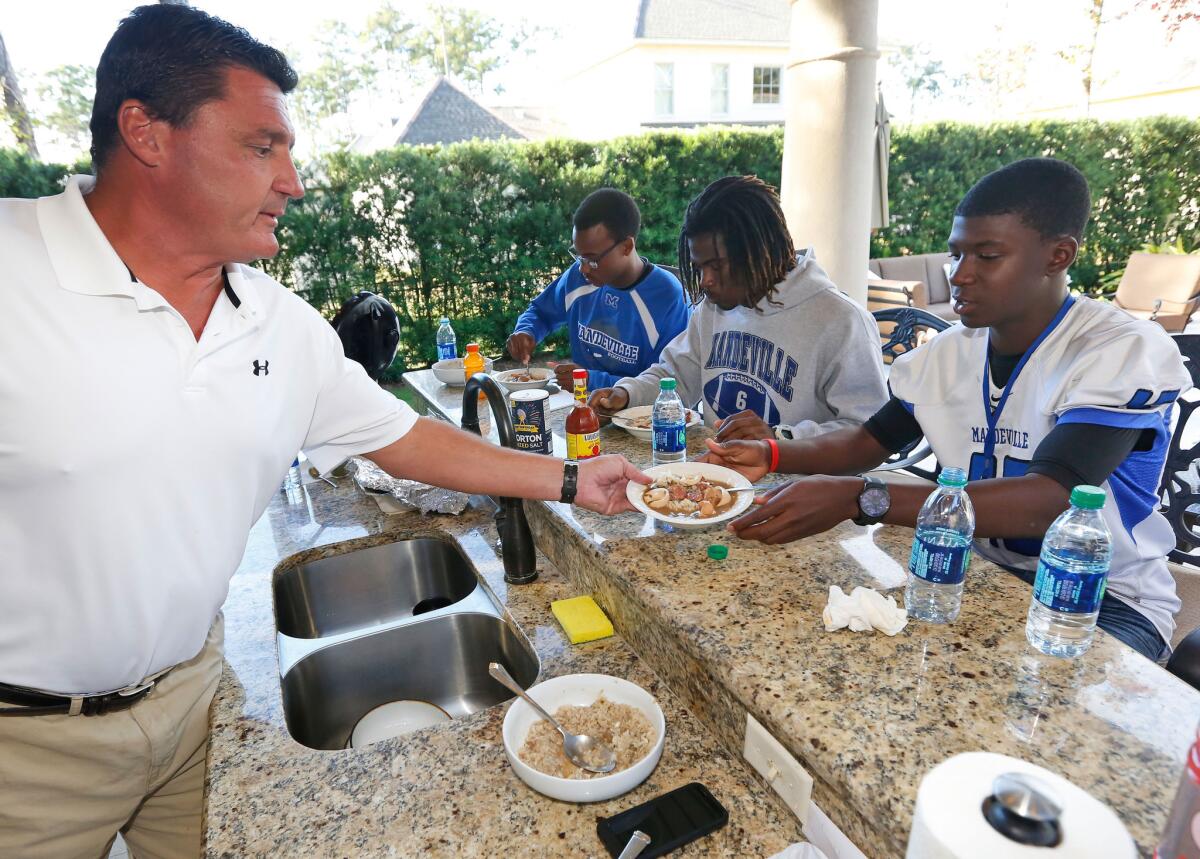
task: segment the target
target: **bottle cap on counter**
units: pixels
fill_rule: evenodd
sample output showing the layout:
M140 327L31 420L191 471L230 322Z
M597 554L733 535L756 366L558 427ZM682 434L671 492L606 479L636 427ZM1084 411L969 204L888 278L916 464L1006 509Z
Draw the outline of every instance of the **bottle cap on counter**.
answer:
M707 547L707 554L710 559L717 560L723 560L727 558L728 554L728 546L721 544L712 544Z

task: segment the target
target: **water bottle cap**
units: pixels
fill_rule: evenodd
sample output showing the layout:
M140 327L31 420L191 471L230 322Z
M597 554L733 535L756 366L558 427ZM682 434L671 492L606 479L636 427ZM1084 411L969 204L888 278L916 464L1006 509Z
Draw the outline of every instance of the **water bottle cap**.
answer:
M960 468L947 466L942 468L937 481L939 485L951 487L963 487L967 485L967 477L964 471Z
M1071 505L1084 509L1095 510L1103 508L1106 500L1106 493L1100 487L1085 485L1080 485L1073 489L1070 496Z
M721 544L712 544L707 547L707 554L710 559L717 560L724 560L728 555L728 546Z
M660 390L676 390L676 380L673 378L665 378L660 380Z
M449 318L444 316L440 318L439 323L441 325L449 325Z

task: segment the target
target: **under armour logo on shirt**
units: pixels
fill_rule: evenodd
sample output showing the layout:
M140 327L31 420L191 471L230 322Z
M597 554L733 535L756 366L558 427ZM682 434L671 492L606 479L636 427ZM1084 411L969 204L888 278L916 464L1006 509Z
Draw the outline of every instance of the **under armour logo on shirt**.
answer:
M253 375L258 376L262 375L264 376L269 374L268 366L270 361L264 360L263 361L255 360L253 362Z

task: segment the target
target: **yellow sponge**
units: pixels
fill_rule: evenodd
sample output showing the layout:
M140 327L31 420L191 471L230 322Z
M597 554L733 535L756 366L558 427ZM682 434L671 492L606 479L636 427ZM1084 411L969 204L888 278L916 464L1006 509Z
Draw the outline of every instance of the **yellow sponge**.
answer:
M609 637L613 634L613 627L609 619L591 596L582 596L569 599L551 602L551 610L565 631L571 643L576 644Z

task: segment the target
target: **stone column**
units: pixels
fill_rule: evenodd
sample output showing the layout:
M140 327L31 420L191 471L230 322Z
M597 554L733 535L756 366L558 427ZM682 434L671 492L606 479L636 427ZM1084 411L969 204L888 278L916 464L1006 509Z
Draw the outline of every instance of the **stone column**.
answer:
M783 93L787 105L780 199L796 246L814 248L817 259L840 289L865 306L869 242L876 75L878 0L791 0L791 43Z

